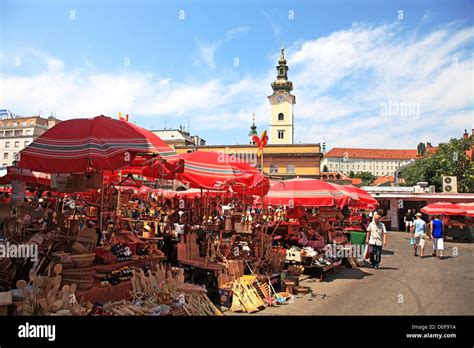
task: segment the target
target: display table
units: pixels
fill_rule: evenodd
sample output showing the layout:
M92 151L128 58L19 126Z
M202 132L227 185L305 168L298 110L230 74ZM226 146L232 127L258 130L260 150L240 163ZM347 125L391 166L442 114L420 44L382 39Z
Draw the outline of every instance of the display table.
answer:
M326 265L322 267L316 265L306 266L305 267L304 274L310 275L311 276L315 278L319 281L323 281L326 276L334 271L334 269L342 264L342 260L339 260L332 263L330 265Z
M130 293L132 289L131 281L127 280L120 283L114 286L101 287L97 285L86 291L76 291L76 297L79 301L82 297L86 301L93 303L99 302L104 303L110 301L125 299L129 299L132 295Z
M164 260L167 258L164 256L155 256L143 258L136 260L121 262L110 264L106 264L95 262L89 267L85 268L81 268L81 270L88 271L93 270L97 273L107 273L128 266L132 266L139 267L144 265L148 262L159 262Z
M126 299L130 298L130 292L132 288L130 280L124 281L116 285L111 285L104 287L100 287L100 280L96 280L93 287L89 290L85 291L76 291L76 296L79 301L82 297L85 301L89 301L92 303L99 302L103 303L104 302L116 300ZM82 270L93 270L97 273L108 273L124 267L140 267L149 262L159 262L167 258L166 257L156 256L135 260L111 264L107 264L95 263L91 266Z
M186 259L184 260L178 260L179 264L184 268L185 274L185 280L196 284L200 284L206 286L206 288L211 294L216 291L217 287L217 280L224 268L224 266L216 263L211 263L205 264L205 260L197 259Z

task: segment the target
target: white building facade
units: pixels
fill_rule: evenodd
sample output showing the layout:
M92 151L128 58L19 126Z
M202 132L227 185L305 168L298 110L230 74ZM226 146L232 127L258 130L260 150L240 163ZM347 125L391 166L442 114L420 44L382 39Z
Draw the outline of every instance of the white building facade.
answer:
M329 171L336 171L348 175L351 171L355 173L362 172L368 172L376 176L383 176L387 175L392 176L402 167L415 161L417 157L417 150L366 149L344 148L333 148L325 154L321 162L321 170L326 166Z
M33 142L33 141L47 130L59 122L53 116L47 119L39 116L34 116L30 117L12 117L0 119L0 167L4 168L12 165L16 158L16 156L20 151Z

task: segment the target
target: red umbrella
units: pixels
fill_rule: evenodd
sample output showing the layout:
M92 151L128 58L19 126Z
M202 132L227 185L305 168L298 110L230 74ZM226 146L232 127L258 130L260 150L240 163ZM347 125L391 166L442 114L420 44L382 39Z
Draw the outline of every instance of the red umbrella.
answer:
M252 181L246 185L233 185L232 188L233 192L241 196L246 195L251 196L255 195L259 196L263 196L267 194L269 190L270 186L270 180L263 175L260 171L250 165L249 163L240 161L242 162L234 163L234 167L235 166L248 173L252 173L254 175L251 177Z
M177 174L176 178L181 182L188 183L195 188L214 189L225 189L231 186L234 187L241 186L250 187L255 184L256 178L258 172L247 163L243 163L240 159L223 153L219 153L208 151L198 151L184 154L179 155L184 159L184 172Z
M474 217L474 203L460 203L459 206L466 211L466 213L465 215L470 217Z
M13 166L9 166L7 169L7 174L0 178L0 185L11 184L12 181L20 181L24 182L28 184L32 184L48 186L50 185L51 179L50 175L45 173L35 172L27 169L23 169L17 168Z
M92 118L74 119L61 122L44 133L26 148L20 152L19 167L47 173L81 173L90 170L115 170L131 164L136 155L141 154L156 155L163 159L172 161L179 159L178 154L157 136L151 132L129 122L117 120L102 115Z
M325 206L342 205L348 202L348 195L325 181L314 179L296 178L284 181L272 181L269 191L264 199L264 203L273 205L304 206Z
M429 215L464 215L466 214L466 210L458 204L454 204L449 202L435 202L437 203L432 203L422 208L421 211L422 212Z
M346 185L339 185L345 190L351 193L351 194L355 194L357 202L352 206L366 206L371 205L376 206L378 205L378 201L369 194L369 193L362 189L354 186Z
M180 197L185 197L191 199L202 196L228 198L232 196L228 191L218 190L208 190L202 191L199 189L192 188L184 191L165 190L161 189L157 189L152 191L154 193L158 196L162 196L167 198Z

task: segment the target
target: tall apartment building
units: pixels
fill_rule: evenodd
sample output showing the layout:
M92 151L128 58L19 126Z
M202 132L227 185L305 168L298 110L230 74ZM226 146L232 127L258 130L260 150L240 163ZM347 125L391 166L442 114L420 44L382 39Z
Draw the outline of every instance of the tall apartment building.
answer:
M54 117L44 118L40 116L32 116L28 117L10 117L0 119L0 161L1 167L4 167L12 165L17 153L27 146L47 130L59 122L61 122Z

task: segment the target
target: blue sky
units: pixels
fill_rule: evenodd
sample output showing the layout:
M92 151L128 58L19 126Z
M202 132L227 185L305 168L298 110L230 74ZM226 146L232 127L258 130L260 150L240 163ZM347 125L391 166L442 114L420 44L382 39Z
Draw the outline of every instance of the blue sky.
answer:
M414 147L419 141L430 141L434 144L462 134L463 129L473 127L473 1L198 1L3 1L1 5L1 45L0 50L2 87L0 106L22 115L41 114L48 117L52 111L61 119L92 116L103 114L116 117L118 112L129 113L132 121L146 128L176 128L183 125L213 144L246 143L252 113L256 114L259 131L268 127L270 107L266 97L272 93L270 85L276 75L275 68L280 46L284 43L297 102L295 109L295 142L322 142L324 138L329 148L337 146L400 148Z

